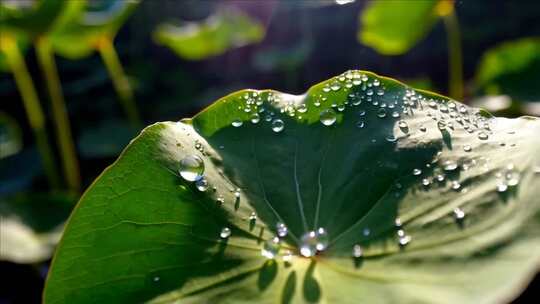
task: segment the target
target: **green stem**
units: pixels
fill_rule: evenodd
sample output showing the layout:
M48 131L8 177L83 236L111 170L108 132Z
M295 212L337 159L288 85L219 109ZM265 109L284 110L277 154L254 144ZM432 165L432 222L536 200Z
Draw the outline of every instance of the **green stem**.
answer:
M36 144L42 160L45 172L51 188L60 188L60 180L58 172L54 163L54 158L52 150L47 137L47 133L45 127L45 122L44 115L38 97L34 84L32 80L21 52L15 40L9 37L2 37L0 46L6 57L7 62L14 76L17 87L22 98L23 103L28 119L36 140Z
M111 38L106 37L101 40L99 44L98 49L111 78L115 89L120 98L121 103L127 116L132 125L137 126L141 126L141 120L134 98L133 92L126 75L123 69L117 53L115 49Z
M75 147L73 142L70 124L62 91L62 89L51 46L47 38L42 37L37 40L36 47L38 58L46 83L50 97L58 144L62 158L64 174L69 188L75 191L79 191L81 182L79 167Z
M463 96L463 88L462 53L459 23L454 11L443 18L447 34L447 38L449 61L449 93L451 97L457 100L462 100Z

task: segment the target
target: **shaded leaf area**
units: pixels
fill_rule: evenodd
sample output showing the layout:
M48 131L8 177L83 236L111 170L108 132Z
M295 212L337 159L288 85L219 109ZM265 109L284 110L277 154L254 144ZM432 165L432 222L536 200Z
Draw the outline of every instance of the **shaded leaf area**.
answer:
M199 22L186 22L180 25L176 25L171 23L165 23L158 26L153 35L156 43L169 47L173 51L179 56L188 60L200 60L225 53L228 50L259 42L264 38L265 31L262 25L256 20L241 11L232 9L228 9L220 11L204 20Z
M237 303L301 303L416 302L467 303L502 301L517 295L536 272L540 255L538 194L540 141L535 135L540 128L537 118L501 119L432 93L415 90L396 81L363 71L350 71L311 87L305 95L295 96L269 90L243 90L224 97L194 117L178 122L157 123L145 129L126 149L118 160L101 175L85 194L73 214L53 262L44 296L46 303L128 302ZM182 159L196 155L204 161L204 179L209 185L187 182L178 174ZM307 245L305 234L321 226L329 233L327 247L312 258L304 258L299 251ZM261 250L276 233L276 225L281 222L288 226L288 235L281 240L281 247L274 260L261 256ZM361 254L353 253L354 244L360 246ZM230 236L223 236L223 227L231 230Z
M387 55L397 55L405 53L410 49L429 32L439 17L436 10L438 4L447 0L406 1L394 0L377 0L372 2L361 12L358 36L358 40L362 43L373 48L379 53Z
M479 65L476 76L476 84L479 91L484 94L495 95L507 95L519 102L535 102L540 101L540 95L537 90L538 82L538 75L540 72L540 38L536 37L532 37L503 43L487 51L483 56Z
M32 263L44 261L50 258L61 235L64 223L72 209L76 200L76 196L64 193L50 193L28 194L24 193L12 196L0 198L0 215L1 219L0 226L0 260L9 261L19 263Z
M71 59L79 59L90 55L99 47L102 40L114 38L120 27L131 14L138 5L139 0L129 1L118 0L106 1L96 1L81 0L77 1L69 1L51 30L48 35L54 49L58 54Z

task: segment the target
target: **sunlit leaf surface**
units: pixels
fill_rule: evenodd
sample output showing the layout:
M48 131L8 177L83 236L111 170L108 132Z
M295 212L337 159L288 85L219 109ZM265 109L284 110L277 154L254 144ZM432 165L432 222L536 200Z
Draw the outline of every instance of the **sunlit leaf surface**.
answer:
M535 118L502 119L429 92L413 89L391 79L360 71L350 71L311 87L305 95L295 96L273 91L242 90L221 99L191 119L153 124L143 131L85 193L71 217L55 257L44 294L45 303L115 303L153 301L160 303L422 303L489 303L507 300L517 295L537 271L540 259L540 187L540 121Z
M259 22L238 10L223 10L215 14L200 22L189 22L179 26L169 23L161 24L154 33L154 38L157 43L169 47L180 57L190 60L199 60L222 54L230 49L236 48L261 41L264 36L264 29Z

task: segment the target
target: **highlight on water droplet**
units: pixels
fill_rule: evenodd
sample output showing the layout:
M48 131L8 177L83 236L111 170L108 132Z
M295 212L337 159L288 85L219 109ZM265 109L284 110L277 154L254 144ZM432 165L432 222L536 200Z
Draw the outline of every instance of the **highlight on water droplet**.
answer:
M353 247L352 251L352 255L354 258L358 258L362 257L363 253L362 247L358 244L355 244Z
M272 122L272 131L278 133L283 131L285 126L284 122L280 119L274 119Z
M243 122L241 120L237 119L236 119L230 124L234 127L239 127L243 125Z
M260 121L260 117L258 113L255 113L251 115L250 118L251 123L256 124Z
M413 170L413 175L418 176L422 174L422 170L417 168L416 168L414 169Z
M231 232L230 228L227 227L223 227L221 231L219 236L223 239L227 239L231 234Z
M288 233L288 229L286 225L283 223L280 222L276 224L276 228L277 234L280 238L282 238L286 237Z
M271 239L264 242L261 251L261 255L267 258L268 259L274 259L278 254L281 246L279 237L275 237Z
M195 183L196 187L199 191L203 192L207 190L209 185L207 181L203 176L202 178L198 179Z
M454 217L456 220L460 220L464 219L465 215L466 215L464 211L463 210L459 208L455 208L453 211Z
M180 160L179 168L179 172L180 176L186 180L186 181L193 182L203 177L204 169L204 162L199 156L195 155L189 155Z
M335 123L337 118L336 115L335 111L332 109L327 109L320 112L320 121L322 124L326 126L330 126L334 124Z

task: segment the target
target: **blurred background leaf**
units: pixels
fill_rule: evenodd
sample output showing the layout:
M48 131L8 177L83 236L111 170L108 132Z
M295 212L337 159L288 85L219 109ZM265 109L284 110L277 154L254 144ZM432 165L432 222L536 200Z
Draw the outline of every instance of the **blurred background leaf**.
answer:
M0 159L10 156L19 152L22 148L22 135L21 130L16 120L5 113L0 112Z
M504 42L485 52L480 61L475 78L478 94L496 95L505 94L517 101L526 102L533 102L540 101L539 79L540 75L540 37L531 37L512 41Z
M2 245L0 248L0 260L4 260L20 263L33 263L43 261L50 258L62 232L64 222L76 202L77 196L64 193L22 193L9 198L0 198L0 215L3 219L0 223L0 237L2 240Z
M382 54L389 55L397 55L405 53L410 49L429 32L439 17L437 14L436 9L439 0L408 1L396 0L374 0L369 5L360 15L360 26L358 34L358 40L362 43L373 48Z
M226 10L222 9L200 22L185 22L181 25L175 25L171 23L160 24L154 32L154 39L157 43L168 47L181 57L188 60L201 60L205 58L222 54L230 49L237 48L250 44L260 42L264 37L264 29L259 22L238 10L232 9Z

